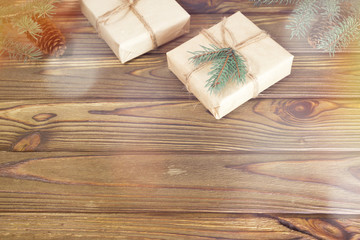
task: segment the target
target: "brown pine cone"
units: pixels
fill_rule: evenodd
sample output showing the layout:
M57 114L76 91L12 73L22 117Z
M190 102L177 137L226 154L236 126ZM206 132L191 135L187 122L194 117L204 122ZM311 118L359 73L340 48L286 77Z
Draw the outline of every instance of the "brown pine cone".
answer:
M319 46L320 41L324 36L324 34L330 30L333 26L334 23L329 20L322 17L316 21L312 27L308 36L308 42L313 48L317 48L318 44Z
M27 36L31 41L35 43L38 48L45 54L58 57L64 54L66 47L66 43L65 38L60 30L56 26L50 18L46 17L41 17L43 18L34 18L34 22L35 21L39 24L42 31L38 37L36 38L32 37L29 33Z

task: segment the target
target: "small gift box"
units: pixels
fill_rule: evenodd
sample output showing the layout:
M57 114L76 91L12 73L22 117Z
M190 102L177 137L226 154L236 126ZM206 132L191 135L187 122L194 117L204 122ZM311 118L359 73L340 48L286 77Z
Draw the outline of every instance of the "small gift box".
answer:
M174 0L85 0L81 0L81 5L82 13L87 17L89 21L97 30L100 36L102 37L122 63L124 63L153 49L180 36L189 31L190 23L190 15Z
M218 120L242 104L285 77L290 74L293 60L293 56L276 42L265 32L260 29L240 12L237 12L209 29L203 30L200 34L167 53L168 67L185 85L190 93L191 91L199 100Z

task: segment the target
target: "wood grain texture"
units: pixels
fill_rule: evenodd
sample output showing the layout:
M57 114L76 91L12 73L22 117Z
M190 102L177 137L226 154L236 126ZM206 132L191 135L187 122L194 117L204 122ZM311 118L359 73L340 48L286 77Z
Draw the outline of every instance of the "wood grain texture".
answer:
M0 239L118 239L193 239L197 240L204 239L299 239L307 240L324 239L330 240L358 239L359 230L355 228L360 227L359 219L340 216L336 219L324 216L314 218L305 216L298 216L285 219L277 216L232 214L185 214L163 213L119 214L36 214L32 213L26 214L12 214L0 213ZM348 228L350 223L354 228Z
M358 240L360 237L360 230L359 219L341 219L341 216L335 216L335 219L329 218L322 218L306 217L308 218L282 217L276 218L282 226L286 226L290 229L306 234L317 239L336 240L341 239Z
M28 145L28 134L38 133L33 141L37 151L110 151L115 152L126 151L146 152L150 151L175 152L194 151L204 152L217 151L285 151L360 151L360 129L360 107L357 100L295 99L255 99L244 104L221 120L215 120L207 110L196 100L159 101L161 100L143 101L124 100L120 101L79 101L75 102L51 101L29 101L6 102L0 103L0 150L28 150L24 148L12 148L23 144ZM36 117L47 115L52 116L39 122Z
M18 152L16 151L20 152L25 151L25 152L30 151L34 151L41 142L41 137L40 133L36 132L34 132L20 139L18 142L14 143L12 150Z
M54 20L67 38L67 51L62 58L47 58L38 62L22 63L0 58L0 239L317 239L360 239L360 95L359 72L360 46L355 43L334 58L311 48L304 39L289 40L290 32L285 29L292 6L255 7L249 0L177 0L192 15L191 32L122 66L80 11L78 0L63 0L58 6ZM185 88L167 68L165 53L196 35L203 28L209 27L239 10L296 56L292 74L219 121L215 120Z
M279 153L235 154L199 154L193 153L181 154L147 153L143 154L129 153L111 155L103 153L4 153L0 154L0 212L104 213L182 212L195 213L255 213L360 214L360 158L358 153L336 154L283 154ZM293 226L297 226L297 222L289 220Z
M193 95L189 93L181 82L167 69L166 55L150 54L134 60L125 65L120 65L117 59L111 56L105 57L80 58L68 57L24 65L20 63L11 61L2 61L0 71L0 92L2 100L60 99L72 100L81 99L92 99L96 98L107 99L152 99L181 100L196 99ZM291 75L272 86L260 94L258 98L359 98L360 89L358 65L360 54L339 54L332 58L325 55L314 55L305 53L296 55Z

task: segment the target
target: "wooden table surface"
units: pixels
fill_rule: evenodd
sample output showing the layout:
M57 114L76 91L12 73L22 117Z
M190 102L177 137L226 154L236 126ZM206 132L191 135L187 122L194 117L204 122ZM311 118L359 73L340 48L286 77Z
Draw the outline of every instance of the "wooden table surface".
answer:
M47 58L37 62L26 63L3 59L0 63L0 239L354 239L360 239L360 48L356 43L334 57L311 48L305 39L289 39L291 33L285 28L292 6L255 7L249 0L181 0L177 1L192 15L191 32L124 65L120 64L118 60L80 11L78 0L63 0L54 19L67 38L67 53L60 58ZM243 13L295 56L292 74L220 120L215 120L212 116L168 69L165 53L196 35L200 29L209 27L239 10Z

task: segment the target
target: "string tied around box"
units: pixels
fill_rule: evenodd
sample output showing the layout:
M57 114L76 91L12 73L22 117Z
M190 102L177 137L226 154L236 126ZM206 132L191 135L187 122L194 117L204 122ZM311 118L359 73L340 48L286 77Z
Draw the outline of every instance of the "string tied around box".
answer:
M221 55L222 60L230 56L234 58L238 56L243 63L246 70L245 76L253 83L253 99L259 95L259 85L257 77L252 73L252 70L247 57L240 53L240 50L263 39L268 38L269 34L262 30L257 34L246 39L236 44L236 39L232 31L229 30L226 26L227 19L225 16L221 22L221 40L219 41L215 35L208 30L204 28L200 33L213 45L214 49L203 47L205 51L201 52L205 57L209 56L210 50L218 50L218 52L224 51L225 56ZM206 66L206 62L205 64L199 64L190 72L186 75L185 84L189 92L191 92L189 82L191 75ZM230 36L231 43L227 40L226 35ZM216 86L209 85L210 89ZM194 56L195 54L200 52L193 52ZM228 55L232 53L234 55Z
M125 10L127 11L124 16L125 16L130 12L132 12L139 20L143 25L149 34L151 39L152 43L154 49L158 47L158 44L156 36L153 30L149 24L145 19L139 12L136 7L137 3L141 0L121 0L121 1L120 5L111 10L108 11L102 15L97 19L96 26L99 36L102 37L101 34L100 27L99 29L100 24L107 24L110 19L117 14L122 11Z

